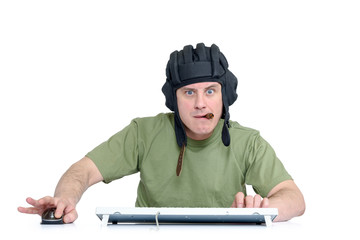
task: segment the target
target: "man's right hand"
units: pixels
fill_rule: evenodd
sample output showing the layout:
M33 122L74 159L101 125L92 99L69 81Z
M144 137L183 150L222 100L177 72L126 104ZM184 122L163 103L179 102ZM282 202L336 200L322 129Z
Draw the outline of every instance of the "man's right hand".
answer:
M37 214L42 215L44 211L50 208L56 208L55 217L59 218L63 215L63 219L64 223L70 223L74 222L77 218L78 216L77 212L75 208L75 204L68 200L54 197L47 196L37 200L36 200L30 197L27 198L26 201L29 204L33 206L31 207L18 207L18 211L22 213L31 214Z
M25 201L33 207L19 207L18 211L22 213L35 214L41 215L47 209L52 208L56 208L55 217L60 218L63 214L63 221L66 223L74 222L78 216L77 212L75 208L82 195L88 187L103 180L103 178L97 167L91 159L85 156L84 158L72 165L64 174L59 181L55 190L54 197L49 196L36 200L29 197Z

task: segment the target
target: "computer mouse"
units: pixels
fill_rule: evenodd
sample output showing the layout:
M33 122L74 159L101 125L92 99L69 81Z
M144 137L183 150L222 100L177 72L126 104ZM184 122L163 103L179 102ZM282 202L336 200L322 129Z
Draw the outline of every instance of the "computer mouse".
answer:
M56 208L52 208L45 210L42 215L42 220L41 224L63 224L63 216L59 217L61 218L56 218L55 215Z

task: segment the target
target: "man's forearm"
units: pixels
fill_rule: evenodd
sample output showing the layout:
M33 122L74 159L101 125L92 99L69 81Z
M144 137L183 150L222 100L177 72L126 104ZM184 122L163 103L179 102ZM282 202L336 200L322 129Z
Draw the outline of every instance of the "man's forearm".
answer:
M291 188L284 188L269 196L269 207L274 208L278 208L279 214L276 218L275 221L285 221L289 220L294 217L299 216L300 216L304 213L305 209L305 202L303 196L299 190Z
M65 198L69 200L75 205L77 204L83 194L89 186L87 185L88 180L86 175L88 175L82 171L81 170L79 164L80 163L76 163L70 167L63 175L59 181L55 190L54 197L61 198Z
M54 197L69 199L75 206L79 201L84 192L92 185L102 180L102 176L90 158L84 157L84 158L72 165L63 175L59 181L55 190Z

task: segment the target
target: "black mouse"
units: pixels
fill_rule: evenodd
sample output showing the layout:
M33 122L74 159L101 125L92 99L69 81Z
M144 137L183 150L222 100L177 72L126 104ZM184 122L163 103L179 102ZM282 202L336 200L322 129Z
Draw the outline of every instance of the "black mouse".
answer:
M45 210L42 215L42 220L41 224L63 224L63 216L59 217L61 218L56 218L55 215L56 208L52 208Z

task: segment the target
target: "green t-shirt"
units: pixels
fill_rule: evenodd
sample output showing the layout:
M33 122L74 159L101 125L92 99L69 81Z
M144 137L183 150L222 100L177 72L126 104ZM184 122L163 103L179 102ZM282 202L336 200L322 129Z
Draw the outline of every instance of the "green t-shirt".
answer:
M231 126L229 130L231 138L231 144L227 147L222 143L221 132L224 120L220 120L211 137L201 141L196 141L189 138L185 152L181 175L176 177L176 168L180 149L177 143L174 128L174 116L172 113L160 114L154 117L140 118L135 119L125 128L87 154L90 159L95 163L102 175L106 184L114 180L140 171L140 180L137 192L136 207L230 207L237 192L246 192L245 184L252 185L255 191L263 197L267 196L270 190L282 181L292 179L287 172L270 145L260 136L258 131L240 126L237 122L230 121Z

